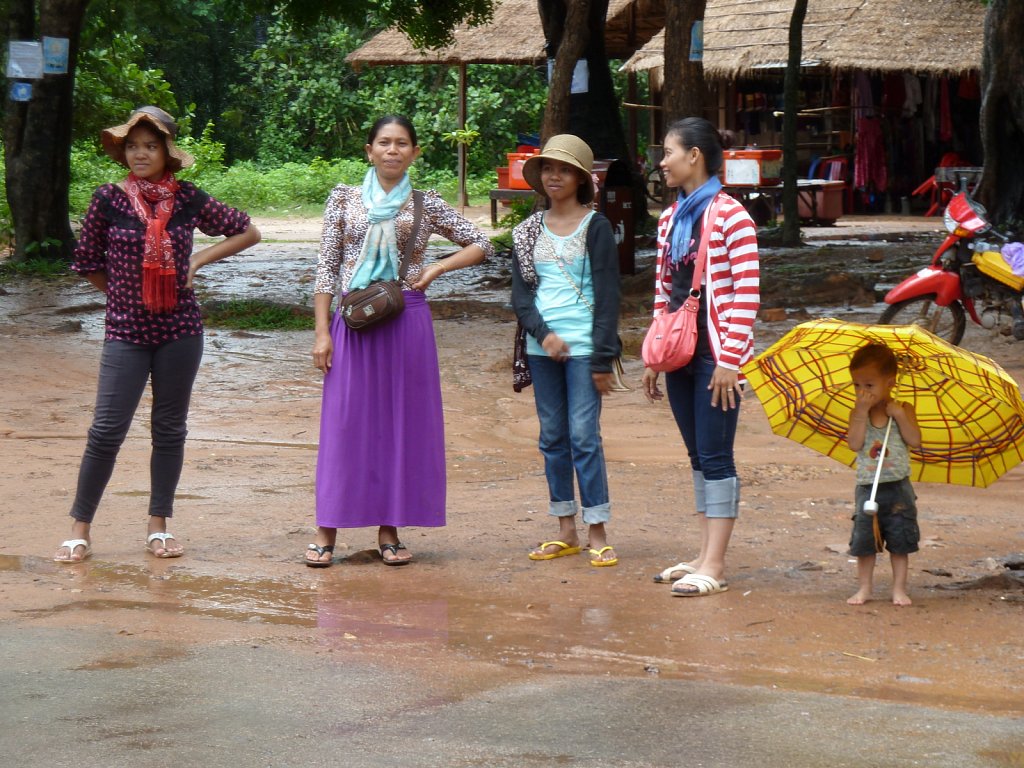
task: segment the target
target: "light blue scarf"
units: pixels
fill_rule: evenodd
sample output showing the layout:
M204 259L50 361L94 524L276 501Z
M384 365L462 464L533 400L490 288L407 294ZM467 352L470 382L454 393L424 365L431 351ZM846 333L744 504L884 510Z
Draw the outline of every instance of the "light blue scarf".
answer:
M367 212L367 217L370 223L349 284L349 291L367 287L372 281L391 280L398 278L400 256L396 237L395 218L411 196L412 187L407 173L390 192L385 192L378 180L375 168L371 167L364 178L362 186L362 202Z
M712 176L688 196L684 191L680 190L671 230L671 247L670 258L672 266L677 266L689 250L694 224L698 217L702 216L707 206L715 196L723 188L717 176Z

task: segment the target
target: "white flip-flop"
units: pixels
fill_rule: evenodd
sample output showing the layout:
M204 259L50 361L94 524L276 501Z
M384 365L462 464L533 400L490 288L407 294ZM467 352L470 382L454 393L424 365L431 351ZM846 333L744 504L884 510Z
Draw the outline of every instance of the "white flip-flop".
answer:
M173 552L168 552L166 544L168 539L176 540L175 536L168 532L154 532L147 537L145 549L153 556L163 559L181 557L184 553L183 551ZM159 540L164 550L164 554L156 554L150 546L153 540Z
M54 562L76 564L82 562L91 556L92 552L90 542L84 539L73 539L62 542L59 548L67 547L69 550L69 557L74 554L75 547L84 547L84 551L79 559L65 559L56 557L52 558Z

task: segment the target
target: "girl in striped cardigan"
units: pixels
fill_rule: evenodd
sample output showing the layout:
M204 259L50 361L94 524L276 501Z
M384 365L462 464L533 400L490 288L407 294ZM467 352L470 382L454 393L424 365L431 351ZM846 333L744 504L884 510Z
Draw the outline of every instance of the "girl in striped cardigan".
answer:
M671 125L664 140L664 157L661 164L667 186L679 189L678 201L664 211L659 221L654 316L679 309L690 291L703 228L711 227L701 290L697 348L689 365L665 375L665 385L671 409L688 451L693 475L695 504L701 528L701 547L697 558L668 567L654 577L656 583L671 583L673 595L700 596L726 591L725 555L738 512L739 484L734 461L734 444L743 379L738 369L753 355L753 325L759 306L759 270L756 231L750 216L738 202L723 193L718 178L726 143L715 127L703 118L687 118ZM658 385L658 373L648 368L643 377L644 392L651 403L664 397ZM709 207L719 197L723 203L713 221L709 218Z

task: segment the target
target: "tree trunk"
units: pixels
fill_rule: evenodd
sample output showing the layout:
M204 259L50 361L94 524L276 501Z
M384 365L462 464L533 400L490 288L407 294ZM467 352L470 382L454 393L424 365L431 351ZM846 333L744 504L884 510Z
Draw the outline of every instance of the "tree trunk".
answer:
M790 21L788 58L784 82L783 162L783 221L782 240L784 246L792 247L801 245L798 206L797 165L797 124L799 83L802 54L802 29L807 9L807 0L796 0Z
M53 259L70 258L74 245L69 219L68 199L74 74L84 13L89 0L41 0L38 4L38 27L36 23L36 4L30 0L11 0L8 6L8 27L10 40L39 40L42 36L66 38L70 41L68 74L48 75L32 82L32 98L27 102L8 101L4 129L6 172L6 192L15 231L14 261L37 255Z
M693 23L704 18L706 0L670 0L665 7L665 22L663 112L665 129L671 122L690 116L703 117L705 100L708 89L704 76L702 61L690 61L691 31Z
M577 60L583 58L589 40L590 30L589 20L591 0L539 0L538 6L546 41L547 56L554 59L549 86L548 97L541 128L541 142L546 141L550 136L568 132L570 123L571 101L571 82ZM607 0L598 0L597 5L607 6Z
M568 132L578 136L588 143L597 159L623 159L628 163L634 178L633 201L644 201L643 181L629 148L620 114L620 100L614 89L612 76L604 44L604 36L609 0L539 0L538 7L545 35L548 56L555 59L541 131L542 144L550 136ZM571 82L577 59L586 58L589 72L589 84L587 93L570 94ZM646 214L646 205L634 205L634 213L642 220Z
M1020 45L1020 34L1024 26L1024 4L1017 0L992 0L985 20L985 41L982 63L982 98L980 114L980 124L984 158L984 171L977 195L980 201L987 206L992 223L1003 224L1024 219L1024 50Z

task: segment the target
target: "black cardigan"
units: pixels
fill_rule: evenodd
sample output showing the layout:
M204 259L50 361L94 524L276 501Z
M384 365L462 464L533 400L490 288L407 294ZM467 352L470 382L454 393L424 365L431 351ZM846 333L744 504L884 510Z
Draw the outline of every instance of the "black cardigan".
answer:
M618 267L618 253L610 221L602 213L596 213L590 218L586 238L586 254L589 259L594 293L591 370L596 373L611 373L613 360L621 353L618 335L618 321L620 306L620 283ZM513 232L512 305L519 321L529 334L541 342L551 331L538 310L535 302L538 280L533 264L534 247L541 231L543 213L536 213L517 226Z

